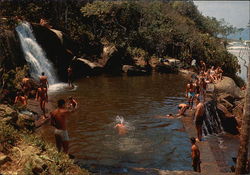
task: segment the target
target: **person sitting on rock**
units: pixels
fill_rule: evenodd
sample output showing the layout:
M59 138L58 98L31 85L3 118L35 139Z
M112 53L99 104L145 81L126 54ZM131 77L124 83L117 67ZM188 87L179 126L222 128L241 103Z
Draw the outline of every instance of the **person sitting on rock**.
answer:
M18 104L24 106L24 107L27 106L27 100L23 93L21 92L17 92L17 96L15 98L14 104Z

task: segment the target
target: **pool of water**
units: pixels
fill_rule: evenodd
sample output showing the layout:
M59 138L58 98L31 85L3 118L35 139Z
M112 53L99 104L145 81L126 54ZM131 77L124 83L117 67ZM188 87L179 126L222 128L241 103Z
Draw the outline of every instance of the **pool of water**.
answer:
M58 99L63 98L65 99L70 96L75 97L79 103L79 109L68 117L68 128L70 139L70 153L74 155L79 161L83 165L87 167L93 165L119 167L122 168L141 167L146 168L157 168L169 170L192 170L190 152L190 145L188 135L184 131L183 126L180 120L163 118L159 117L171 113L177 113L177 105L185 101L184 94L187 81L186 78L180 75L172 75L154 74L150 76L132 77L123 76L119 77L98 76L98 77L84 78L76 82L77 88L74 90L63 90L56 92L50 93L50 100L54 105ZM54 142L53 130L51 126L44 126L40 131L43 136L49 141ZM120 135L115 127L117 123L117 116L123 117L127 130L125 134Z

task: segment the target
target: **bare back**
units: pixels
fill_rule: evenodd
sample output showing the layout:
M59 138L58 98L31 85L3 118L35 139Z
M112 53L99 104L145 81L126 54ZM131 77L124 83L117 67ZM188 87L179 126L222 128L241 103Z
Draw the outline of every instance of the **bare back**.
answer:
M51 111L51 117L54 118L55 122L55 127L58 129L63 130L67 130L67 125L66 118L69 114L69 111L63 108L59 108L55 109L52 113Z
M204 104L200 102L198 105L197 105L195 114L196 118L202 117L204 115L205 111Z
M194 144L194 146L193 144L191 148L192 154L192 159L200 159L200 152L198 146Z
M46 87L48 83L47 78L47 76L40 76L40 83L44 86Z

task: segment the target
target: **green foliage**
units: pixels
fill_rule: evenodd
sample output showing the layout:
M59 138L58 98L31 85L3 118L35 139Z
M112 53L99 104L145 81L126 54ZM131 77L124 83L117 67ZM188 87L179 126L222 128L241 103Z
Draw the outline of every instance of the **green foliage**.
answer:
M58 153L55 147L50 144L46 142L39 136L29 132L25 130L15 130L12 126L0 121L0 139L3 146L6 154L11 154L12 149L13 145L19 148L22 144L22 147L27 146L35 152L30 153L30 157L25 157L25 154L21 158L27 160L22 162L26 164L19 163L18 169L22 168L25 174L33 174L34 168L43 167L43 174L77 174L86 175L91 174L84 169L80 169L77 165L74 164L73 160L69 159L68 155L62 153ZM38 165L37 161L43 163Z
M3 143L2 143L0 144L4 144L4 143L5 142L9 144L14 145L19 139L18 131L16 130L10 125L5 124L5 122L0 121L0 140L3 141Z
M148 52L147 52L144 50L140 48L134 48L128 47L127 49L129 54L133 57L139 57L148 58Z
M238 69L237 61L232 55L228 53L217 37L219 35L227 37L231 33L236 31L234 27L229 25L223 20L218 21L217 19L203 16L198 10L192 1L171 1L166 3L159 1L95 1L91 3L85 3L88 1L76 1L72 0L62 1L54 1L44 0L40 1L30 0L22 0L17 3L10 1L1 2L2 8L0 15L11 18L17 15L22 16L28 20L38 22L40 18L46 18L52 27L63 31L78 43L78 53L81 54L88 52L88 43L97 43L103 40L114 43L116 47L127 48L135 48L144 50L149 57L153 55L160 57L166 56L176 58L188 64L194 57L197 61L202 60L210 64L217 65L224 65L225 71L229 75L234 75ZM98 53L92 53L94 58ZM93 52L98 52L94 49Z

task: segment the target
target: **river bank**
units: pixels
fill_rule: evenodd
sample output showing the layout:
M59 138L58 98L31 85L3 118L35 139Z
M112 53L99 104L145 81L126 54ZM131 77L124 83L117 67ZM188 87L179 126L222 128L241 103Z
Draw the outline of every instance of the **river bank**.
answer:
M0 107L0 140L1 138L0 147L0 173L5 175L24 174L79 174L86 175L91 174L85 170L78 167L68 156L63 153L58 153L55 147L46 141L41 137L34 133L35 129L35 116L31 113L33 112L25 111L20 112L20 111L10 106L1 104Z

